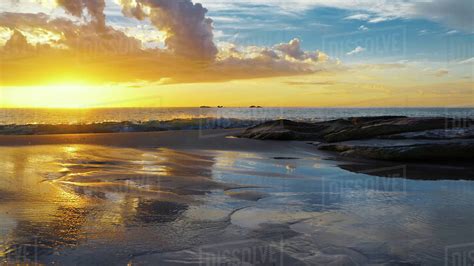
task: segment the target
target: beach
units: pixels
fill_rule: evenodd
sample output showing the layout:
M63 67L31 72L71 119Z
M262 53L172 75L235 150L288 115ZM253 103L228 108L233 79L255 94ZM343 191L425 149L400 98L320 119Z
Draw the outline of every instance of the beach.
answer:
M129 0L0 0L0 265L162 265L197 266L402 265L474 266L474 97L473 1L463 0L266 1Z
M355 161L339 158L336 154L318 150L308 141L278 141L235 138L243 129L131 133L42 135L26 136L0 136L2 177L0 183L1 259L7 263L24 262L97 265L102 263L125 264L214 265L247 263L265 265L363 264L372 263L387 264L412 263L444 264L446 247L468 243L474 238L472 209L474 200L473 184L468 180L470 172L460 166L440 167L406 163ZM436 180L429 180L430 171L436 174ZM419 165L425 167L420 178Z

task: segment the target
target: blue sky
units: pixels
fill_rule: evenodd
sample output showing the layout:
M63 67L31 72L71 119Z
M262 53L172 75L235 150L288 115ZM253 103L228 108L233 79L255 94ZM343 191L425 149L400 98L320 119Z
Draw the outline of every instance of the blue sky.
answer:
M294 38L300 39L303 50L319 50L347 64L354 63L408 63L437 68L449 67L474 57L473 41L474 35L473 17L474 11L474 1L466 0L431 0L431 4L425 8L422 1L395 0L391 1L375 0L324 1L316 0L312 1L304 0L284 1L258 0L254 1L240 0L229 1L217 0L204 0L200 2L208 9L208 16L214 20L214 34L217 43L231 43L242 46L264 46L271 47L279 43L286 43ZM135 20L123 17L117 4L109 0L106 13L110 22L116 25L133 27L140 23ZM461 69L466 75L473 67ZM153 27L148 26L148 30L153 31Z
M472 26L470 32L467 26L458 27L426 18L414 16L409 18L403 17L381 17L377 20L370 21L371 18L378 18L373 13L356 10L321 6L296 8L287 12L283 12L274 5L268 4L239 3L236 8L223 8L215 10L209 7L209 16L214 19L215 29L223 36L218 36L218 40L234 42L244 45L272 46L276 43L286 42L295 37L302 39L302 47L307 50L322 50L332 56L330 51L324 50L330 41L350 42L365 39L360 46L365 50L347 57L343 52L348 53L359 45L355 44L351 47L349 43L337 51L339 57L346 62L356 61L360 62L368 60L372 62L391 60L429 61L444 62L448 60L463 60L473 57L472 45L473 41ZM374 43L373 48L363 46L368 43ZM470 49L455 46L470 46ZM453 51L453 49L463 49L463 51Z

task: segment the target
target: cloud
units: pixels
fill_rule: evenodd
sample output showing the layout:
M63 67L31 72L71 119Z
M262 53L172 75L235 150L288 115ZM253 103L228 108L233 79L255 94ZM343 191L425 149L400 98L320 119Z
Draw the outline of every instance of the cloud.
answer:
M371 16L368 14L356 14L349 16L344 19L348 20L361 20L368 21Z
M84 55L86 53L100 54L101 53L113 53L117 54L134 53L140 51L141 47L140 41L108 26L103 26L99 32L97 29L97 24L93 22L86 24L76 24L69 20L62 18L51 19L48 15L42 13L36 14L24 14L3 12L5 13L0 13L0 27L5 27L14 30L26 33L40 30L44 32L49 32L61 39L52 39L47 45L51 48L56 47L62 47L74 52L79 52ZM12 36L10 40L15 36Z
M284 83L293 86L314 86L329 85L333 85L337 83L333 81L288 81Z
M376 18L372 18L367 21L370 23L378 23L391 20L395 19L395 17L374 17Z
M0 29L4 28L11 33L4 47L0 47L0 59L2 70L1 85L16 85L47 84L56 79L77 80L89 79L96 83L141 81L175 83L213 82L240 79L308 74L340 68L338 61L330 60L327 55L319 51L302 51L300 39L296 39L269 47L240 47L230 44L226 47L215 48L216 55L205 53L210 50L202 45L202 41L214 45L213 40L198 35L185 36L194 26L185 25L178 35L178 40L171 38L168 49L148 48L139 40L107 25L98 31L96 21L90 20L79 22L61 18L52 18L43 13L35 14L0 13ZM202 21L206 10L185 0L181 11L166 11L174 14L169 16L186 16L174 19L161 17L159 18L170 23L170 19L179 25L186 19ZM46 40L42 43L34 43L34 39L29 39L31 32L48 32L53 38ZM176 42L188 41L185 45L193 55L178 49ZM153 17L153 12L158 12L156 8L148 10L148 16ZM20 52L23 57L27 56L28 60L16 60ZM196 12L202 15L189 16L186 14ZM170 34L179 28L172 28L167 32Z
M442 77L447 75L449 74L449 70L445 69L440 69L438 70L433 74L438 77Z
M362 64L357 64L357 68L359 69L376 70L387 70L402 69L407 67L408 66L406 63L402 63L398 62L399 63L382 63Z
M366 51L366 49L360 46L357 46L355 49L347 53L348 57L349 56L361 53L365 51Z
M422 36L426 35L430 33L428 30L424 29L419 31L418 30L418 35L421 36Z
M473 57L463 60L460 61L456 63L460 65L470 64L474 64L474 57Z
M361 31L368 31L369 29L369 28L363 25L361 25L358 29Z
M57 4L65 9L69 13L77 17L82 17L85 9L92 18L92 23L95 24L98 30L103 30L105 27L105 16L104 12L105 6L105 0L56 0Z
M281 15L285 13L292 15L318 8L327 7L353 11L353 15L346 17L346 19L352 19L368 21L375 23L395 19L423 19L438 22L448 27L469 32L473 32L473 20L474 6L471 0L428 0L424 1L416 0L360 0L356 1L338 0L326 1L328 0L302 0L284 1L262 0L233 0L228 2L220 0L201 0L208 6L220 10L239 10L247 11L244 7L259 5L268 6L270 10Z
M165 44L171 50L180 55L187 56L199 59L214 59L218 52L213 40L213 32L212 19L206 17L207 9L198 3L196 5L189 0L122 0L123 12L126 16L130 16L142 20L147 16L158 30L166 32ZM146 7L151 10L145 11Z
M14 29L13 33L10 38L5 44L3 48L3 50L11 55L12 54L20 54L27 53L34 50L33 46L29 44L26 38L20 31Z
M357 20L366 21L369 23L378 23L398 18L392 15L382 16L375 14L356 14L349 16L344 18L344 19L349 20Z
M474 5L472 0L458 0L454 1L450 0L433 0L429 2L417 2L413 5L412 16L417 18L418 16L442 23L452 28L474 33L473 24Z
M237 17L233 17L217 16L213 16L212 19L215 22L233 23L237 23L242 22L242 19Z
M239 48L234 45L228 45L219 55L220 60L216 62L216 65L224 69L241 73L247 71L249 76L258 75L259 72L271 75L306 74L326 70L332 70L340 67L338 62L331 59L321 51L309 52L301 50L299 39L294 39L287 43L281 43L269 48L252 46Z
M281 43L277 45L274 46L274 49L281 52L286 56L288 56L291 58L299 60L307 60L307 59L311 60L316 61L320 60L322 56L324 57L325 55L319 52L306 52L301 49L301 42L298 38L294 38L288 43Z

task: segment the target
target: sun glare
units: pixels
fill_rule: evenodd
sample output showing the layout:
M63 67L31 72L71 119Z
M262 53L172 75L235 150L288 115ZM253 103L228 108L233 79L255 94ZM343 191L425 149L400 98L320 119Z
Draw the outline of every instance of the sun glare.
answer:
M4 106L23 106L43 108L85 108L97 106L99 100L103 96L100 88L96 85L87 84L78 82L79 83L65 83L48 85L36 86L15 87L12 89L5 89L2 93L8 101L1 104Z

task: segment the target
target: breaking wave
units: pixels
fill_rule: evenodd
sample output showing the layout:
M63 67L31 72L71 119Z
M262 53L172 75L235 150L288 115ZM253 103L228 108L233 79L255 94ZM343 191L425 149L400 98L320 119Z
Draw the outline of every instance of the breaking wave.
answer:
M230 118L192 118L190 119L175 119L163 121L153 120L155 121L135 122L131 121L115 122L86 123L70 124L29 124L19 125L15 124L5 125L0 125L0 135L32 135L55 134L67 134L90 133L107 133L130 132L151 132L173 130L196 130L244 128L256 125L266 120L246 120Z

